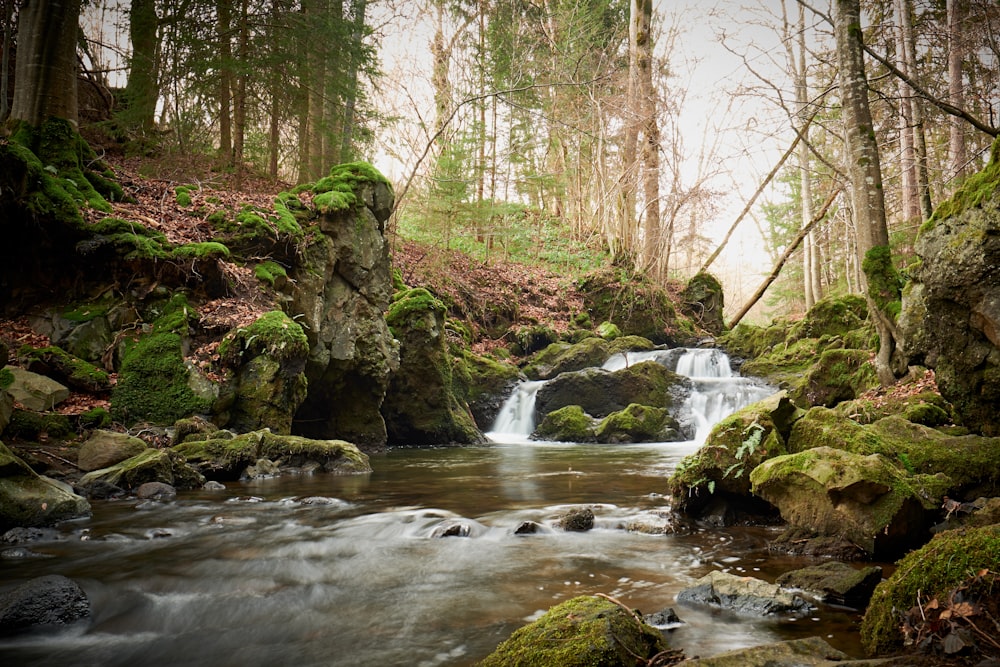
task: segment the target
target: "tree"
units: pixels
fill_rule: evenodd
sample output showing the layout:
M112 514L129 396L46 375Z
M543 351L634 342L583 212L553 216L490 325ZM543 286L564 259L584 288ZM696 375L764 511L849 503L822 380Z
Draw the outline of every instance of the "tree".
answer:
M857 239L857 251L866 281L866 298L881 344L874 364L880 381L885 387L895 382L891 361L896 342L894 319L890 305L899 300L900 287L890 252L880 160L868 98L868 84L863 56L864 52L859 0L835 0L833 17L839 80L847 153L847 164Z
M31 0L21 5L18 23L18 42L15 67L15 86L10 119L25 122L33 126L39 126L50 117L65 119L75 126L78 118L77 93L76 48L81 0Z
M159 46L158 28L159 24L155 0L133 0L129 12L129 33L132 51L129 61L129 69L125 95L128 111L125 118L126 125L145 133L152 131L155 123L156 104L159 96L157 62Z

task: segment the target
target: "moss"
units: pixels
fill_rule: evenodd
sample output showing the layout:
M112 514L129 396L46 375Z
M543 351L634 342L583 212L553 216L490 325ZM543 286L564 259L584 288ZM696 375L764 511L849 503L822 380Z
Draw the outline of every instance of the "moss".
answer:
M929 219L921 226L921 233L929 231L938 221L953 217L968 209L979 207L986 201L994 196L1000 183L1000 138L996 138L993 143L991 149L990 160L984 169L967 178L950 199L940 204Z
M303 189L309 189L314 193L313 204L320 213L334 213L347 211L359 204L356 192L360 184L367 183L382 183L389 184L388 180L376 169L366 162L354 162L334 166L331 170L329 175L310 185L300 187L299 191Z
M308 356L309 346L308 340L300 325L281 311L272 311L263 315L249 326L236 329L225 337L219 347L220 357L228 363L234 365L241 359L247 359L265 354L281 361Z
M535 435L543 439L568 442L592 442L595 438L595 420L578 405L570 405L548 413L537 427Z
M13 384L15 378L13 373L9 369L5 368L0 368L0 390L5 390Z
M63 438L75 432L68 416L56 413L43 413L19 409L15 409L6 428L3 432L6 437L19 438L23 440L36 441L42 436L54 438Z
M171 255L176 258L201 260L215 258L228 258L231 254L229 248L224 244L217 242L201 242L197 243L190 243L179 246L175 248L171 251Z
M982 528L948 531L935 536L928 544L904 557L898 564L892 576L877 587L861 624L861 639L866 651L872 655L882 655L894 652L902 646L902 614L913 607L924 604L933 598L944 599L965 580L981 570L1000 571L1000 526L995 525Z
M276 262L268 260L257 264L254 269L255 277L262 282L272 287L287 279L287 272L285 268Z
M557 605L536 621L517 630L491 654L480 663L478 667L548 667L558 665L562 667L624 667L646 661L656 654L668 648L661 632L642 622L635 613L603 597L591 596L580 596Z
M891 316L894 322L900 311L901 292L903 282L892 261L891 251L888 246L877 246L870 249L866 254L862 262L862 269L867 279L869 296L879 310Z
M80 358L70 354L55 345L37 349L29 346L23 346L18 352L18 357L22 364L29 370L50 374L72 387L93 392L100 392L109 390L111 386L110 378L107 372Z
M95 239L89 243L111 244L118 253L126 259L165 259L170 256L169 245L165 236L161 233L147 228L140 224L112 217L108 217L101 220L87 229Z
M110 413L105 409L101 407L96 407L88 410L81 414L78 419L78 423L82 428L91 430L96 429L101 429L106 428L111 425L112 421Z
M665 428L672 424L676 427L676 423L671 419L667 410L660 408L632 403L623 410L612 413L603 419L596 430L596 436L599 442L644 442L661 440Z
M175 198L177 205L186 208L192 206L192 201L190 193L192 189L196 189L196 186L179 186L174 189L175 194Z
M604 321L596 328L595 333L601 338L605 340L613 340L622 335L621 331L618 326L613 323L608 321Z
M416 327L425 329L434 325L433 322L425 322L422 328L419 322L428 312L436 313L439 318L443 320L447 311L445 304L439 299L424 288L420 287L396 293L386 315L386 322L395 333L395 329L402 326L408 328Z

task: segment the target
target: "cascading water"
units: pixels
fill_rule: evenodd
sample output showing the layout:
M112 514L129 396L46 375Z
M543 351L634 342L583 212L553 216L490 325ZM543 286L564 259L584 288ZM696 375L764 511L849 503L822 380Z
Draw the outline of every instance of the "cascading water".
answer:
M691 378L693 389L682 411L676 418L691 431L695 442L703 442L712 426L742 407L763 399L773 392L772 388L755 379L738 376L733 373L728 356L718 349L676 348L672 349L619 353L610 357L601 367L605 371L614 372L645 361L655 361L679 374ZM518 442L526 440L535 429L535 397L546 381L528 381L518 385L503 406L488 437L498 442Z

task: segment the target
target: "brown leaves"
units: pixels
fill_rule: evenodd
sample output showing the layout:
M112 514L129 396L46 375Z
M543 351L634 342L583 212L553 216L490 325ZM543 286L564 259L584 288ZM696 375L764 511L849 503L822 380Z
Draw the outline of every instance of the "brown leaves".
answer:
M904 614L902 630L907 645L914 646L923 651L940 653L951 656L980 648L1000 649L1000 586L1000 575L983 568L950 592L947 598L935 597L925 603L918 604Z

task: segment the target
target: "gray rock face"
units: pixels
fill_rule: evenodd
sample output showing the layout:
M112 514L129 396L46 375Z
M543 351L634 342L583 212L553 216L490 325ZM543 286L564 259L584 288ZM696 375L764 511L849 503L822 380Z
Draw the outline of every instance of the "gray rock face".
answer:
M112 466L141 453L147 448L146 443L140 439L124 433L103 430L93 431L91 436L80 448L78 456L78 466L84 473Z
M952 217L936 221L931 228L921 233L915 248L920 261L904 294L899 329L902 338L901 351L910 365L919 364L934 368L940 393L953 405L967 426L986 435L1000 435L1000 414L996 409L1000 396L1000 247L1000 197L995 194L977 206L971 206Z
M813 609L812 605L798 595L762 580L751 577L739 576L719 571L713 571L698 580L693 587L682 590L677 597L678 602L716 607L728 610L739 615L750 616L764 616L783 613L804 613Z
M801 589L817 595L823 602L850 606L856 608L864 608L882 577L881 567L871 566L856 568L846 563L831 561L822 564L788 572L778 577L777 581L779 585Z
M14 398L28 409L39 412L50 410L69 396L69 389L63 385L47 377L16 367L8 366L4 368L13 374L14 380L7 390Z
M389 304L392 290L388 245L383 235L385 222L391 210L393 195L387 183L365 183L358 185L358 199L365 204L348 211L324 213L320 221L321 234L305 249L304 268L293 275L295 288L288 312L296 312L309 340L310 352L305 371L308 384L308 396L297 412L293 431L318 439L338 438L350 441L367 450L381 449L386 443L385 425L379 411L388 385L390 372L398 367L398 351L383 315Z
M42 526L51 525L59 521L86 516L90 511L90 505L84 498L76 494L65 484L37 474L0 442L0 531L19 526Z
M91 613L89 598L75 582L61 575L47 575L30 580L14 589L0 594L0 635L10 635L30 631L36 631L47 627L67 625L90 617Z
M709 657L682 661L679 665L683 667L847 667L851 665L874 667L881 661L851 661L846 654L834 648L821 638L811 637L740 649Z

